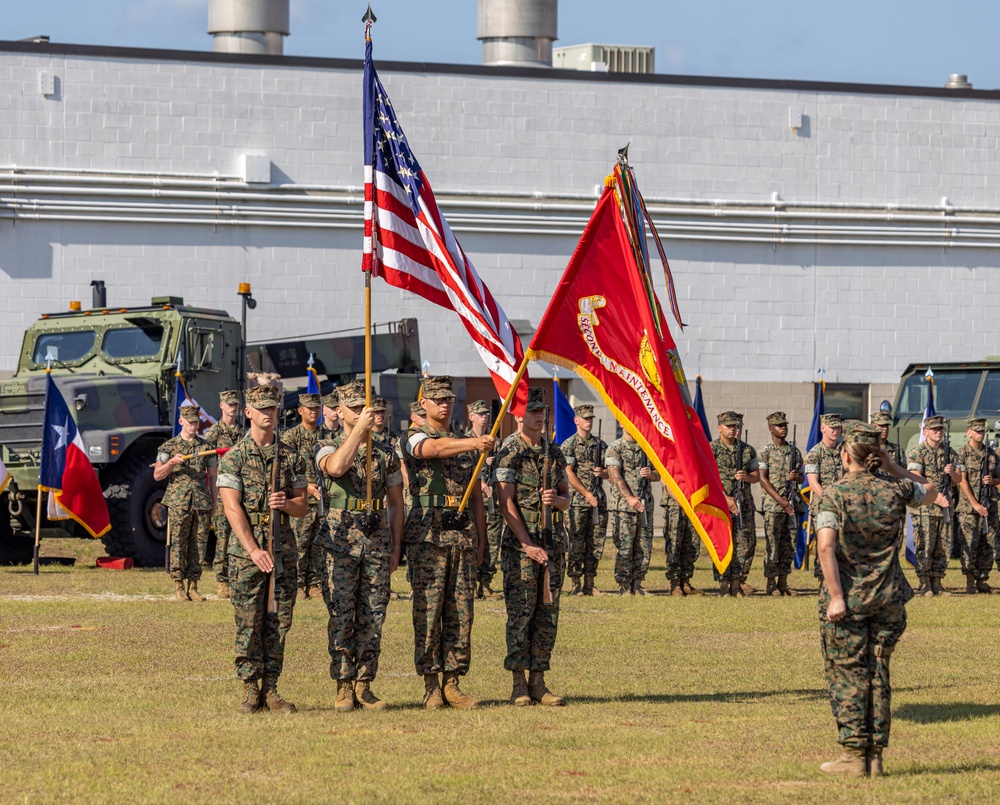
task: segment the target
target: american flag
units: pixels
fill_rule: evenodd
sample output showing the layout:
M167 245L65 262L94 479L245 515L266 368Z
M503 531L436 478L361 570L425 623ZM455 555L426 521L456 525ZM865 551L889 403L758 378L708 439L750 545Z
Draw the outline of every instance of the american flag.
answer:
M418 295L459 315L490 373L500 398L506 398L524 355L517 332L468 259L437 206L431 186L413 154L372 63L372 42L367 40L364 71L365 179L365 231L363 269L393 285ZM527 399L528 384L525 372L509 410L513 414L523 414Z

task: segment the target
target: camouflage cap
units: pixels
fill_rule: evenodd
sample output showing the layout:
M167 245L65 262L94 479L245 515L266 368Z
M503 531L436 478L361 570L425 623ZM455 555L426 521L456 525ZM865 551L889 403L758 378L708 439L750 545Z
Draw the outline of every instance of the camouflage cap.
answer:
M971 417L967 419L967 429L979 432L984 432L987 430L985 418L979 418Z
M922 426L926 429L944 429L945 424L943 415L937 415L926 418Z
M247 390L245 394L246 405L257 410L261 410L269 408L280 407L281 401L281 393L277 387L268 385L261 385Z
M545 390L542 388L529 388L529 390L526 411L541 410L546 407L545 396Z
M364 379L356 379L344 385L339 388L339 403L347 408L366 405L366 387Z
M310 409L322 407L321 396L317 393L304 393L299 395L298 400L298 406Z
M453 382L451 376L438 376L425 379L423 385L423 397L432 400L440 400L450 398L454 399L455 395L452 388Z
M385 398L379 397L373 397L371 407L374 412L380 412L384 413L387 409L387 402Z
M833 428L840 428L844 426L843 420L841 414L837 413L830 414L825 414L821 416L821 423Z
M582 404L577 406L573 409L575 416L585 419L594 418L594 406L591 404Z
M220 403L235 404L240 404L240 394L239 390L224 390L219 393Z
M409 407L411 416L415 414L421 416L426 416L426 412L423 406L422 400L418 400L410 403Z
M490 414L490 405L484 400L477 400L467 404L467 414Z
M892 418L889 413L879 410L871 413L870 420L871 424L880 427L892 425Z
M336 388L322 398L322 402L324 406L332 408L336 407L339 403L339 389Z
M743 421L743 414L732 411L727 411L717 415L717 421L719 425L732 426L741 425Z
M775 411L767 416L767 422L769 426L787 425L787 418L785 413L780 411Z
M848 420L844 425L844 444L855 443L876 446L880 444L881 436L881 432L879 428L871 424L865 423L859 420Z
M179 414L180 419L190 422L197 422L200 420L201 408L196 405L180 405Z

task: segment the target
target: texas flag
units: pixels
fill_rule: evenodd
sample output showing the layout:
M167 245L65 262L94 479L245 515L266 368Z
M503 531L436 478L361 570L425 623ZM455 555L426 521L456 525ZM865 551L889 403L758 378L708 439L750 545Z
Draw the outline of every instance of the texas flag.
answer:
M56 386L51 374L47 373L39 483L39 491L50 491L48 519L73 519L81 525L96 539L110 530L109 512L97 474L88 458L76 424L62 395Z

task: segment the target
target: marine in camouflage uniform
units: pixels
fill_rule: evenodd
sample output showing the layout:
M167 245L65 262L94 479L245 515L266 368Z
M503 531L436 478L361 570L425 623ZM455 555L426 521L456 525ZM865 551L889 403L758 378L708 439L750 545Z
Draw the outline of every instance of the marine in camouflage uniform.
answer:
M572 491L571 505L568 514L570 542L568 566L568 574L572 582L571 595L581 594L590 596L594 594L594 583L605 544L609 515L603 480L608 475L603 462L608 447L604 441L592 434L594 410L592 405L584 404L574 408L576 432L562 443L561 449L566 459L568 480Z
M197 590L207 549L211 511L215 494L217 459L215 455L181 458L212 448L210 444L197 435L200 421L200 410L198 406L182 405L179 413L181 432L158 447L154 473L155 480L170 479L161 502L169 511L170 574L175 584L175 600L205 601L204 596Z
M315 461L316 445L321 438L328 438L330 434L318 425L322 400L319 394L304 393L299 395L298 412L302 421L282 434L282 441L301 456L304 463L307 482L309 508L306 516L294 520L292 525L295 535L298 554L298 595L303 598L312 598L313 590L320 592L324 574L322 551L316 541L321 522L320 508L322 491L318 485Z
M618 587L617 595L646 595L642 584L648 571L652 551L653 507L651 483L659 480L659 476L633 437L626 432L622 437L614 441L607 449L605 460L611 482L612 492L609 508L613 514L613 537L617 552L614 574Z
M693 587L690 583L700 551L700 542L686 514L664 485L661 494L660 505L664 511L664 521L663 530L666 559L666 577L670 584L669 593L674 596L704 595L703 591Z
M894 462L889 469L890 475L880 469L867 469L877 463L878 429L871 425L852 421L845 430L844 448L850 468L842 479L826 484L816 517L820 560L825 570L818 601L821 644L831 708L838 727L838 742L845 748L841 757L820 767L825 772L857 776L882 774L882 751L889 743L891 712L890 657L906 626L906 603L914 595L898 562L903 543L899 526L906 507L922 506L934 490L916 482L917 476L907 474Z
M213 448L231 448L241 439L240 428L235 422L241 400L239 390L225 390L220 393L220 406L223 416L207 430L204 439ZM231 532L220 497L217 494L212 521L216 542L213 570L219 583L219 599L228 599L230 595L228 580L228 544Z
M494 449L484 460L480 475L480 482L484 500L487 540L483 559L477 570L478 587L477 592L477 599L500 599L502 595L494 592L491 585L496 572L499 559L503 520L498 506L494 488L493 473L496 452ZM477 400L468 404L467 409L470 425L467 436L474 437L489 434L491 411L488 403L484 400Z
M997 527L997 484L1000 480L1000 460L992 449L985 444L986 420L982 418L969 418L967 422L968 443L958 452L957 463L962 476L957 509L959 524L962 572L966 577L968 594L991 593L992 589L988 582L995 554Z
M224 506L234 537L228 545L230 586L236 626L236 672L244 687L240 712L251 713L261 709L294 712L295 708L277 693L277 682L282 670L286 636L291 627L296 591L297 547L289 519L303 516L307 513L305 463L299 454L282 443L275 444L274 426L277 421L280 392L273 386L259 386L246 391L246 402L250 425L248 434L221 459L218 483ZM275 560L273 564L269 552L272 516L279 518L279 544L274 545ZM275 491L270 491L273 455L276 448L279 452L280 472ZM274 595L278 612L268 612L268 589L272 571L276 574Z
M557 634L560 594L569 539L562 522L562 517L570 502L565 459L559 447L551 443L543 432L545 417L544 390L535 388L530 390L525 415L517 417L518 431L505 440L497 458L496 478L501 507L506 525L503 538L502 557L505 602L507 611L505 668L513 674L513 689L510 701L516 706L526 706L533 702L545 706L562 706L566 701L548 691L543 674L550 669L550 661ZM551 509L551 535L544 534L543 503ZM546 453L548 457L549 483L544 492Z
M388 441L372 438L372 510L367 509L367 435L375 423L375 405L365 408L365 381L353 381L340 389L342 431L335 438L318 442L317 462L328 499L328 513L321 526L317 540L323 551L325 571L323 594L328 610L328 650L331 658L330 675L337 683L336 712L351 711L358 705L375 711L386 706L370 689L377 674L385 616L390 595L390 576L398 563L404 517L400 460Z
M870 413L870 423L880 429L880 448L884 450L895 463L905 467L906 462L902 447L897 443L889 440L889 432L893 421L890 413L879 410ZM901 534L905 542L906 526L906 517L901 522Z
M843 473L839 442L843 426L841 414L824 414L820 420L821 440L806 455L803 470L809 483L810 489L809 511L810 515L807 525L808 533L811 545L815 540L815 528L814 517L818 512L823 492L828 485L840 479ZM818 579L822 578L821 564L817 560L814 565L814 576Z
M926 596L947 594L943 587L943 580L951 552L953 521L951 509L934 504L922 509L918 516L913 517L917 571L920 587L917 592ZM955 487L961 482L961 474L957 468L953 451L951 463L947 457L948 451L943 443L944 421L942 415L926 418L923 430L925 441L915 446L907 456L907 469L920 474L938 489L943 489L946 476Z
M407 561L413 591L412 604L415 646L415 668L425 681L424 707L437 710L447 704L459 709L472 709L480 703L460 690L457 680L469 671L477 569L485 548L485 524L481 488L475 483L468 511L456 511L473 476L478 451L490 451L496 441L488 436L462 440L447 430L455 399L450 376L427 378L424 382L423 404L428 416L426 424L410 432L405 447L412 503L404 529L404 543L408 545ZM437 677L443 671L443 686Z
M733 522L733 555L728 567L722 575L713 565L713 576L720 586L720 595L742 597L753 590L746 582L751 568L756 548L755 512L750 485L759 481L757 454L754 448L739 439L744 416L731 410L718 415L717 419L720 437L711 442L711 448L717 464ZM738 504L736 498L742 484L742 504Z
M767 581L766 594L778 596L791 596L795 594L787 584L794 556L794 542L798 532L798 521L805 509L798 491L804 477L801 473L802 457L796 446L787 443L788 424L784 412L776 411L766 417L772 442L762 449L759 456L760 483L764 491L762 506L764 515L765 549L764 574Z

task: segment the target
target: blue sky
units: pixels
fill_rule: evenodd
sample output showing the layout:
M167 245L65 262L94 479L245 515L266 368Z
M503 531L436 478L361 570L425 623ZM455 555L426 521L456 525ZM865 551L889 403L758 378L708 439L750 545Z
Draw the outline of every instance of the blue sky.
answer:
M665 0L636 0L626 3L603 0L561 0L559 10L559 46L593 42L655 46L658 73L936 86L942 86L951 72L967 73L977 89L1000 88L1000 60L995 38L1000 26L1000 1L982 0L954 3L926 0L842 0L835 2L776 0L704 0L698 4ZM43 34L64 43L204 50L212 48L206 29L208 0L7 0L0 26L0 38L14 39ZM374 34L377 60L481 63L481 45L476 39L476 0L375 0L372 5L379 19ZM286 41L286 55L359 58L364 54L360 20L367 3L342 0L291 0L292 34Z

